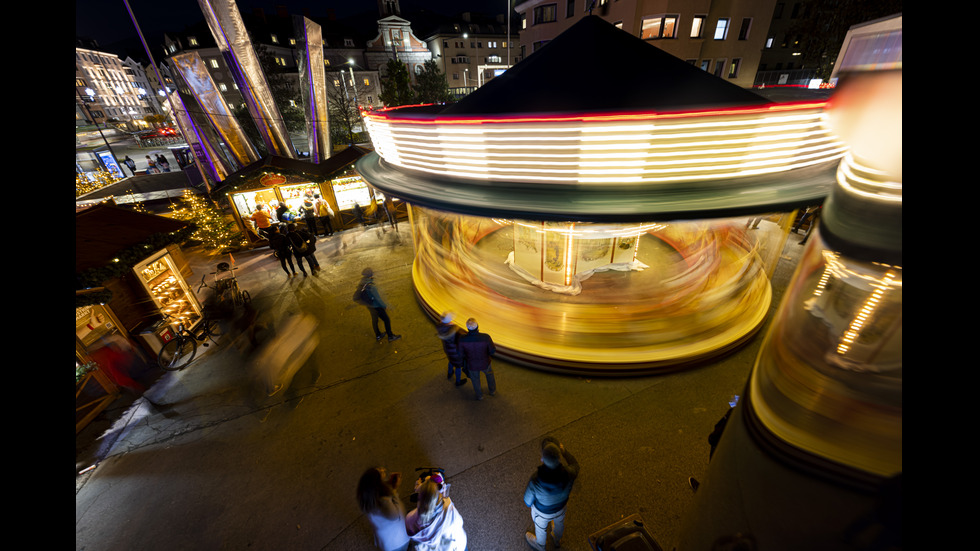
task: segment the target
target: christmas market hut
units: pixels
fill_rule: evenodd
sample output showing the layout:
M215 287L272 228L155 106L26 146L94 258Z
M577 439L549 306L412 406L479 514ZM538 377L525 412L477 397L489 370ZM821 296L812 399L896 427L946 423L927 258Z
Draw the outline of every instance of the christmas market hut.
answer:
M201 319L202 307L186 280L192 273L179 244L187 240L194 230L194 226L182 221L139 212L107 203L76 209L76 433L112 401L120 386L140 390L131 373L132 364L120 360L121 356L138 357L145 363L153 363L162 343L172 337L175 323L179 321L190 327Z
M378 214L383 212L382 203L394 217L407 217L406 208L400 200L384 196L364 180L356 170L355 163L371 151L354 144L318 164L277 156L268 156L231 175L212 191L212 197L226 196L232 207L233 215L250 245L260 246L266 243L256 219L260 210L268 214L272 226L292 222L304 226L303 207L308 200L323 199L329 207L325 215L330 224L328 228L320 227L321 231L340 231L358 224L355 206L359 206L369 224L382 219ZM280 213L276 213L281 205L286 209Z

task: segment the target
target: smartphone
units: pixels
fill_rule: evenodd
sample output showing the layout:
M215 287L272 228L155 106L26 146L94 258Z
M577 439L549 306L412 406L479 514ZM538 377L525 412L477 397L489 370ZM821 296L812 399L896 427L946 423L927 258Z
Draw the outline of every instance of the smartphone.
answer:
M734 408L737 404L739 399L739 395L733 395L730 399L728 403L729 403L730 407Z

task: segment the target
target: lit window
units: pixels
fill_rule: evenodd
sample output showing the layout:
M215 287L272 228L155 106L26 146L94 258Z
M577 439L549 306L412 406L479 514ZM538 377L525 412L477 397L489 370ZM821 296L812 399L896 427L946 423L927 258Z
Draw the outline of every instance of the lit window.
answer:
M702 15L697 15L693 17L690 38L703 38L704 28L706 20L706 16Z
M737 78L739 71L741 59L739 58L734 58L731 63L729 67L728 78Z
M644 18L641 27L641 38L645 39L676 38L676 30L678 15L659 15L652 17Z
M774 38L772 37L768 37L765 44L765 48L767 49L771 48L774 41Z
M724 40L726 37L728 29L729 19L727 18L720 18L717 23L714 35L714 40Z
M527 28L526 14L521 13L523 14L520 15L520 19L521 29L523 30Z
M198 42L196 38L197 37L190 36L192 37L188 37L188 42L190 46L198 46Z
M277 44L279 43L277 35L273 34L270 36L272 43Z
M209 63L211 67L216 69L219 68L219 64L217 60L218 59L211 59L210 58Z
M364 78L363 81L363 85L366 86L370 86L370 83L368 78Z

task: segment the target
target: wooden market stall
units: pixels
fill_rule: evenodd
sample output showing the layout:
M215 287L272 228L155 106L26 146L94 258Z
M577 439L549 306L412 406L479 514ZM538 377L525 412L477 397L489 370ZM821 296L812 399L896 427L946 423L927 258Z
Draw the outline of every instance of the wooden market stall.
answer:
M359 205L365 216L365 223L369 224L384 220L384 207L397 219L407 217L407 206L398 199L384 196L360 176L354 164L371 150L354 145L336 153L319 164L276 156L268 156L231 175L212 191L212 197L226 196L229 202L235 219L250 245L261 246L267 242L250 219L260 204L269 212L275 212L277 205L285 205L288 210L287 222L294 218L298 225L304 225L300 207L308 194L318 195L327 202L334 213L330 221L333 231L339 231L359 224L355 212L355 205Z
M194 229L186 222L138 212L108 202L76 210L76 434L118 396L121 387L138 391L140 385L134 380L131 366L118 359L123 355L140 358L143 366L151 363L163 339L170 334L164 317L200 315L200 305L184 279L192 273L179 246ZM161 293L160 288L164 280L169 282L166 297Z

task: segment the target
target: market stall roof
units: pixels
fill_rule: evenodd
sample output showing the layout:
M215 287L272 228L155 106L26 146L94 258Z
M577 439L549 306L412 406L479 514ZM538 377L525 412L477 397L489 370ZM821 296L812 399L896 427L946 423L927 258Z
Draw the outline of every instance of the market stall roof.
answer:
M106 266L120 251L136 246L149 240L152 236L177 231L187 227L187 222L156 215L142 213L123 207L103 203L76 211L75 235L76 239L76 275L88 269ZM149 255L157 251L147 251Z
M325 180L370 152L370 149L355 145L351 145L347 148L334 154L329 158L315 164L310 162L273 155L265 157L230 175L213 189L213 193L226 193L232 190L240 190L258 189L269 186L260 181L261 174L272 172L289 177L319 181Z
M442 115L579 112L668 111L768 104L770 100L713 75L660 49L652 44L618 28L598 16L590 15L583 18L537 51L461 100L442 111Z

